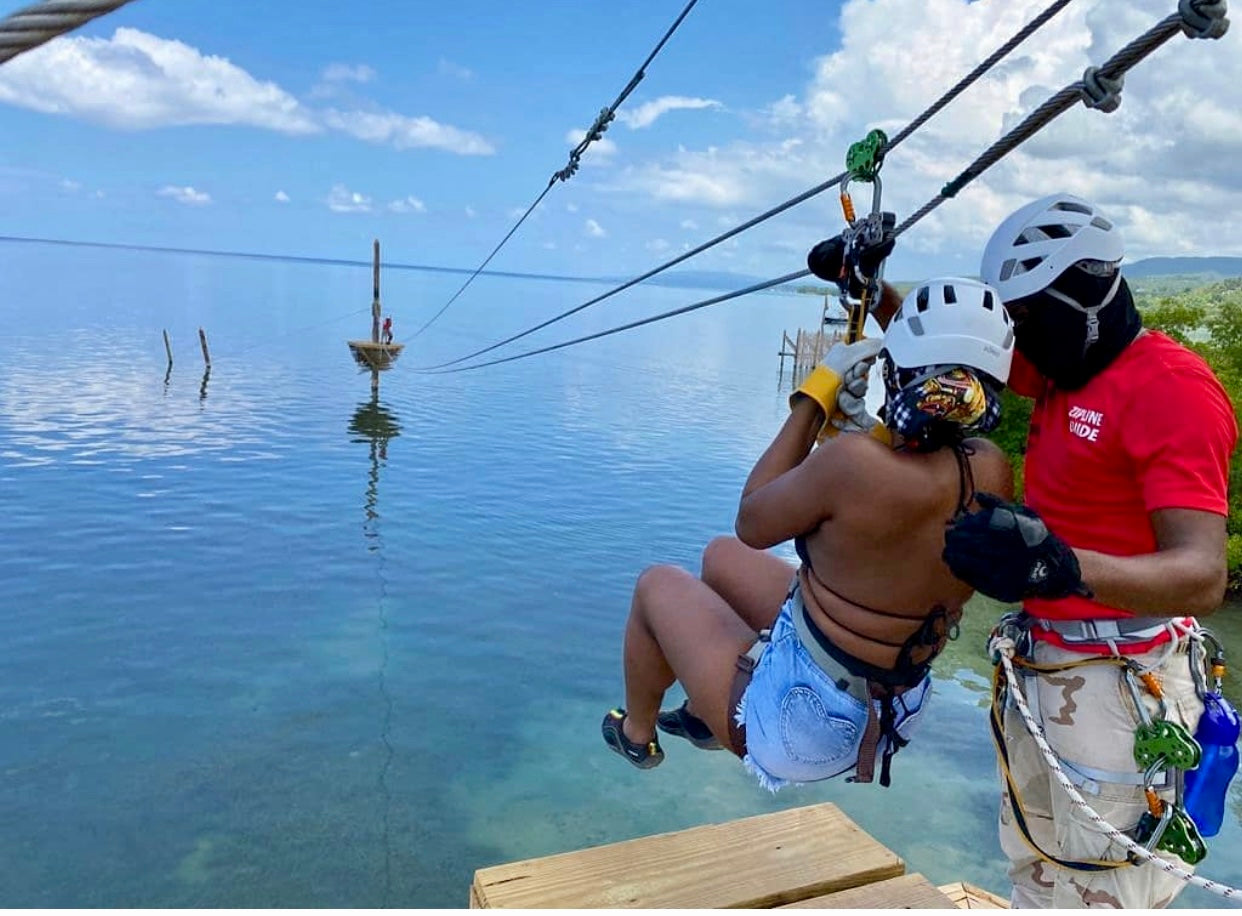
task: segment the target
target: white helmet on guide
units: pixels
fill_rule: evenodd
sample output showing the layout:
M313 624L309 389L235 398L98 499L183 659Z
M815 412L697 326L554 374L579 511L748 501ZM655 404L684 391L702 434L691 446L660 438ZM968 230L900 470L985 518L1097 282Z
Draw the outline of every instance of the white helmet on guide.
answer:
M909 369L935 365L958 365L980 370L1003 385L1007 381L1014 348L1014 337L1011 321L995 289L976 280L954 277L927 280L912 289L889 324L884 339L884 347L896 368Z
M1124 254L1124 245L1119 232L1093 205L1075 196L1059 193L1042 198L1014 211L994 232L985 249L980 273L983 280L994 287L1006 303L1043 291L1067 269L1080 261L1119 262Z

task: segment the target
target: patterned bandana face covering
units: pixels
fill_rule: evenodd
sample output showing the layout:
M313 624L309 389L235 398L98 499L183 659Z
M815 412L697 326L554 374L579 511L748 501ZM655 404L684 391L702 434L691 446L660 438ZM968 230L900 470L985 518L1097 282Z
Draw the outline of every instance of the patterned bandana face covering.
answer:
M931 450L960 439L967 433L985 433L994 429L999 422L1001 405L999 393L973 369L957 366L931 366L907 370L897 369L886 351L882 358L882 372L887 395L882 417L886 425L901 436L914 450Z

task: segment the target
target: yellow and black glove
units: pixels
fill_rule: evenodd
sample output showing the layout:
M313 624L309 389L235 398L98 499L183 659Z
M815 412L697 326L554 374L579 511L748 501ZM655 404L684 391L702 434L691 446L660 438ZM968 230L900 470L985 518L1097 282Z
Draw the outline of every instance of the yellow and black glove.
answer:
M841 410L841 397L851 395L846 386L846 379L857 390L861 384L861 394L854 399L860 400L865 395L867 374L871 364L882 348L882 340L865 338L851 344L839 342L831 347L821 363L806 377L790 397L791 410L803 397L815 400L823 412L824 420L817 442L834 435L841 429L852 429L853 427L842 425L848 421L848 416Z

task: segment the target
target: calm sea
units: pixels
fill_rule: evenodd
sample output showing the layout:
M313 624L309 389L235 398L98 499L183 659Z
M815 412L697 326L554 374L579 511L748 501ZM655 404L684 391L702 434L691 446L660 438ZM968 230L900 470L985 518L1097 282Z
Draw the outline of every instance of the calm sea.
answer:
M816 323L820 304L810 297L757 295L591 344L482 371L437 376L414 372L512 334L603 290L587 284L482 278L382 376L377 397L351 360L344 340L369 334L370 269L0 243L0 648L0 907L464 906L475 868L831 799L934 882L965 880L1007 892L994 826L998 789L984 709L988 674L982 643L996 609L980 605L940 666L936 705L915 742L896 759L892 789L835 782L766 794L733 759L669 740L664 766L640 773L606 750L597 731L605 709L621 702L620 640L634 578L646 564L671 561L695 569L702 544L731 527L741 483L787 411L776 357L782 331ZM710 292L638 288L517 344L538 346L685 304ZM459 287L461 276L387 270L382 297L403 340ZM1234 785L1229 819L1201 872L1242 885L1242 789ZM215 365L206 377L196 334L206 329ZM1192 887L1178 903L1211 907L1218 899ZM1242 652L1236 607L1219 621ZM168 373L161 330L173 339L174 365Z

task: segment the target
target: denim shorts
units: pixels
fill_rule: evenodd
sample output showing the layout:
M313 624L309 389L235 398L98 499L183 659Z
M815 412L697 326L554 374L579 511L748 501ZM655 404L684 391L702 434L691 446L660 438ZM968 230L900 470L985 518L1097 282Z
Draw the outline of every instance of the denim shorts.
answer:
M854 768L869 715L865 703L840 687L818 666L799 639L791 615L802 612L800 597L795 593L784 604L735 712L736 721L745 727L747 753L743 759L746 768L755 774L762 786L774 792L787 784L817 781L840 775ZM921 715L931 691L930 676L897 698L897 732L907 738ZM884 751L886 740L882 738L877 754Z

